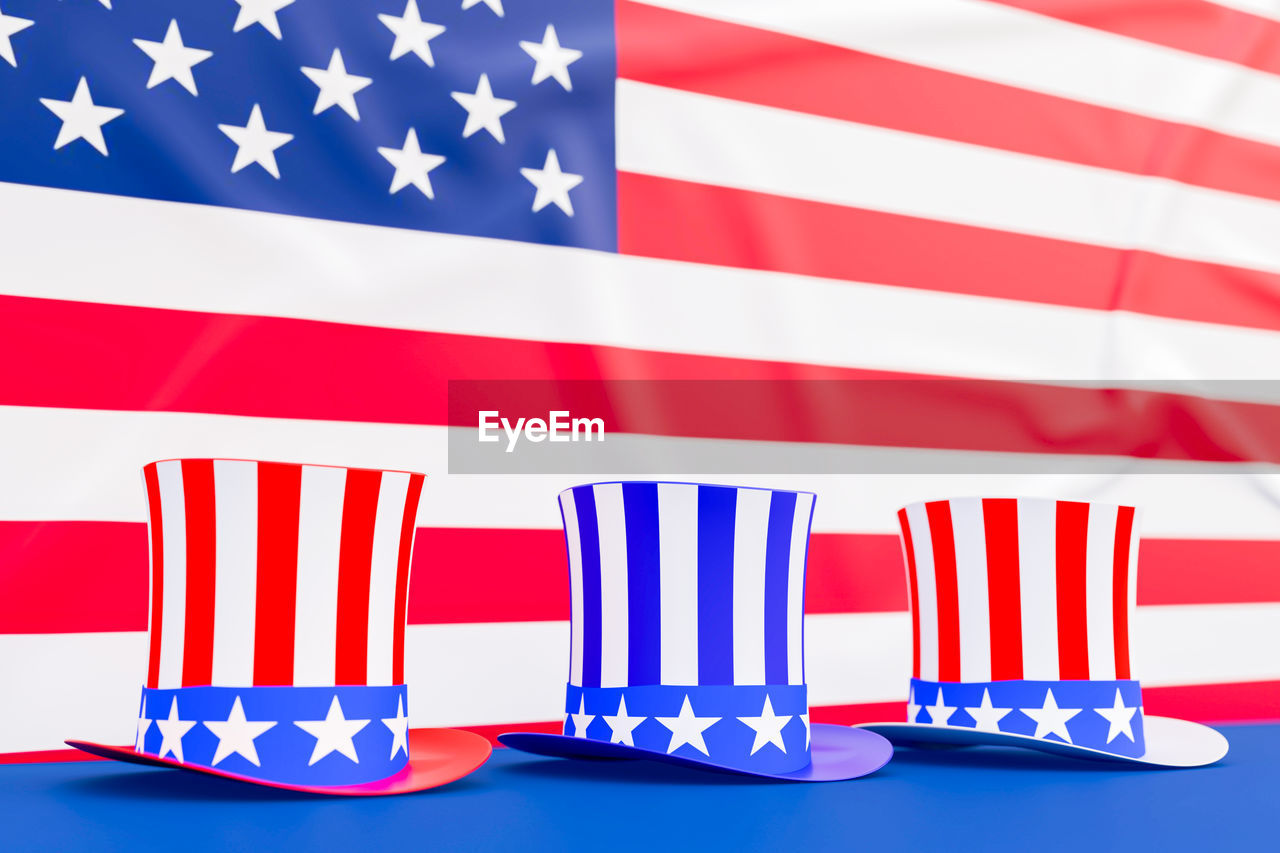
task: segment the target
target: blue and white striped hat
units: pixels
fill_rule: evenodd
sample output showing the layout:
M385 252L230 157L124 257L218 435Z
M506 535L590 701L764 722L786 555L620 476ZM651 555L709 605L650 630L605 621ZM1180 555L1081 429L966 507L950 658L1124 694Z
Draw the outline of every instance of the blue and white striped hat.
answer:
M891 747L848 727L810 725L804 672L803 629L805 563L815 495L807 492L669 482L611 482L574 487L559 495L569 555L571 606L570 661L564 734L507 733L499 737L507 745L537 753L573 757L650 757L774 777L813 780L850 778L874 771L890 758Z

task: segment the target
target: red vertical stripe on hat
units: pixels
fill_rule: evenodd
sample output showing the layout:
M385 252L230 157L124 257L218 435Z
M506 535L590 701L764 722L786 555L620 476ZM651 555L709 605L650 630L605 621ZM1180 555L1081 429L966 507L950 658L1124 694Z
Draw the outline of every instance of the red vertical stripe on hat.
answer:
M933 552L937 605L939 681L959 681L961 673L960 660L960 636L958 590L953 529L949 503L944 500L926 503Z
M213 461L207 458L181 461L185 508L187 561L182 686L201 686L210 684L212 671L215 594L216 539L215 490Z
M898 516L905 553L912 632L912 673L915 678L920 678L920 624L918 590L914 549L910 533L909 523L905 509L899 509Z
M352 469L347 473L342 514L339 565L336 640L335 683L341 685L367 684L368 636L371 563L379 491L382 475L380 471Z
M411 476L405 502L398 556L393 643L392 684L404 684L404 640L406 619L408 586L410 573L410 560L416 527L417 510L424 479L423 475L415 474Z
M143 468L148 501L151 565L151 602L149 634L149 659L146 686L152 689L158 686L163 608L163 531L158 480L155 462Z
M254 685L291 685L293 681L301 466L263 462L258 464L257 562L254 667Z
M1118 511L1116 525L1113 572L1113 615L1116 679L1131 679L1130 671L1128 626L1129 604L1129 570L1131 541L1135 510L1131 507L1121 506Z
M1023 679L1020 572L1017 499L983 499L984 531L986 550L990 632L990 664L992 681Z
M1058 627L1059 677L1063 680L1089 679L1088 653L1086 580L1087 574L1087 540L1089 504L1080 502L1058 501L1056 515L1056 596Z

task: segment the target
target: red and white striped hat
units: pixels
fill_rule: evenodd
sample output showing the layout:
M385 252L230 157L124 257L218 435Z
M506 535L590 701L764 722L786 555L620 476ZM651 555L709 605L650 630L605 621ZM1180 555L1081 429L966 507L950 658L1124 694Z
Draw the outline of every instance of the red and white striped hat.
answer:
M181 459L152 463L142 469L148 498L152 567L148 666L137 741L131 748L68 742L107 757L184 767L274 786L337 793L396 793L439 785L471 771L488 756L488 742L467 732L417 729L409 739L404 644L410 559L424 475L405 472L227 459Z
M1192 766L1214 762L1226 754L1227 740L1214 730L1196 723L1143 715L1140 683L1133 678L1130 655L1139 543L1138 514L1134 507L1038 498L961 498L912 504L899 511L912 620L912 674L907 722L866 724L898 743L1014 744L1069 754L1175 766Z

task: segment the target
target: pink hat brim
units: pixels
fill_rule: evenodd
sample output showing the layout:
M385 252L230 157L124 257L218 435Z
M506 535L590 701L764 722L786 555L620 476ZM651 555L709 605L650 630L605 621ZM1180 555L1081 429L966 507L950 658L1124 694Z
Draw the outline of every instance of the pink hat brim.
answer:
M97 756L138 764L185 770L278 789L326 795L371 796L409 793L442 786L469 774L483 764L491 753L492 747L488 739L469 731L442 729L410 729L409 734L409 762L403 769L387 778L350 786L306 786L269 781L207 767L183 764L171 758L161 758L136 752L132 746L118 746L71 740L65 741L68 745Z

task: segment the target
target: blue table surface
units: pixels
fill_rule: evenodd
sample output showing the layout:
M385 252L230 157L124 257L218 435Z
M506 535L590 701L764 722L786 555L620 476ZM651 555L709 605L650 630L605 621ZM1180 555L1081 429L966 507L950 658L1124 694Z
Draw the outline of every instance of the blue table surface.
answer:
M1148 770L1047 756L1024 750L986 748L951 751L899 750L892 763L872 776L849 782L812 784L770 783L643 762L583 762L535 757L500 748L478 772L450 785L416 795L365 799L321 797L280 792L173 770L139 768L113 761L0 766L0 850L158 850L470 850L851 850L1076 850L1276 850L1276 806L1280 795L1280 725L1223 726L1232 746L1229 756L1218 765L1192 770Z

